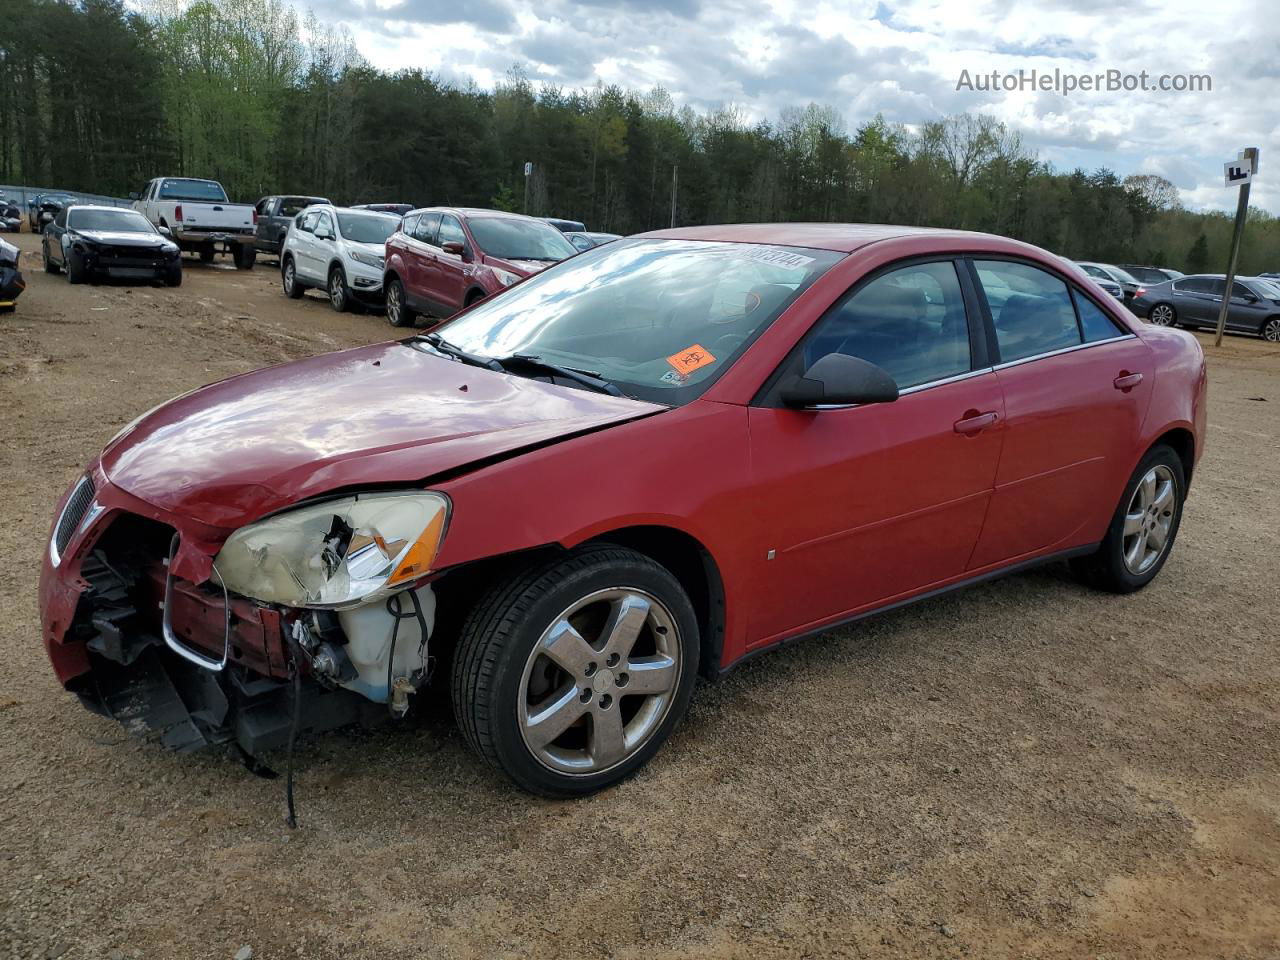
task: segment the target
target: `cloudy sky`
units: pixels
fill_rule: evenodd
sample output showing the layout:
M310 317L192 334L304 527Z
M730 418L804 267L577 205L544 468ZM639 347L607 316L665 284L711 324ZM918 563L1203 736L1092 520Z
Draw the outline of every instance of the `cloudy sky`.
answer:
M1263 160L1253 192L1253 203L1280 215L1280 11L1271 0L1124 2L1120 0L838 0L541 0L533 5L507 0L313 0L321 18L346 22L365 58L384 69L418 67L490 87L516 64L531 78L573 88L604 82L642 90L661 84L680 103L707 110L731 104L749 119L776 118L783 108L816 102L837 108L849 129L878 113L909 125L958 111L991 112L1023 133L1024 139L1059 169L1109 167L1121 174L1158 173L1174 181L1189 208L1234 208L1236 191L1222 187L1222 164L1245 146L1260 146ZM1054 73L1078 75L1147 71L1153 83L1162 75L1209 74L1213 90L1207 92L995 91L956 89L965 70L973 82L992 71Z

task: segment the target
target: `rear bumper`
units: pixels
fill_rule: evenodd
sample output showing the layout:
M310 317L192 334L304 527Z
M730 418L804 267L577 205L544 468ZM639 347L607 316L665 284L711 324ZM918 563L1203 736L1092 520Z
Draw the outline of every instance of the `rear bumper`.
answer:
M188 244L224 243L230 245L255 244L255 232L251 230L207 230L199 229L193 230L179 229L172 232L172 239L181 246Z

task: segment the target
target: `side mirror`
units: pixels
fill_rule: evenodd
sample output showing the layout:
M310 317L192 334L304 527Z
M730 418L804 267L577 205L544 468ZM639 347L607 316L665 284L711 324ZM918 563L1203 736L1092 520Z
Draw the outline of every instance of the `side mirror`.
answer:
M463 243L455 241L447 241L441 245L442 251L453 255L462 255L466 249Z
M166 237L171 237L172 233L169 227L165 225L161 225L157 228L160 234Z
M323 229L315 230L314 236L320 240L330 240L334 239L333 234L327 230Z
M1245 302L1253 304L1258 302L1259 298L1255 295L1251 293L1245 293L1242 298Z
M800 376L792 376L781 385L780 398L786 406L794 408L810 408L822 405L847 405L894 402L900 394L897 384L885 370L865 360L843 354L833 353L821 357Z

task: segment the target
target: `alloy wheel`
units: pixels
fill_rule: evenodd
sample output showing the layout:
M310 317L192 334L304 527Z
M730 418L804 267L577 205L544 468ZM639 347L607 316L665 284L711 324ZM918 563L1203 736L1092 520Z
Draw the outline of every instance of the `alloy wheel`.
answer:
M329 296L331 304L336 311L342 312L345 306L346 300L346 294L345 285L341 273L336 270L330 275L329 292Z
M295 269L292 259L285 264L283 282L286 295L291 295L296 281L295 276Z
M620 764L644 746L663 723L679 686L682 664L679 630L672 612L653 595L633 587L615 587L588 594L563 611L544 632L530 654L519 686L518 722L526 747L541 764L559 773L580 776L597 774Z
M398 283L393 282L388 285L386 292L386 309L388 317L392 325L400 326L402 305L401 290Z
M1131 574L1142 575L1160 559L1168 545L1177 505L1177 488L1173 473L1165 464L1156 464L1144 475L1135 489L1125 514L1122 535L1122 552L1125 566Z
M1149 316L1150 322L1156 325L1167 326L1172 325L1174 318L1174 313L1173 308L1165 304L1160 304L1153 308Z
M1280 317L1275 317L1268 320L1263 328L1262 334L1265 340L1272 342L1280 342Z

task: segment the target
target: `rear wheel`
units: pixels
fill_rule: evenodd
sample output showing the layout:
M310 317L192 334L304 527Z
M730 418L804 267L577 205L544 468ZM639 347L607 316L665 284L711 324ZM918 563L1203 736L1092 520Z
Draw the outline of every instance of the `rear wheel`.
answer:
M285 256L282 267L282 289L287 298L296 299L302 296L304 289L297 277L295 264L292 257Z
M338 313L344 312L348 309L350 297L343 270L336 266L330 270L328 281L328 294L331 307Z
M235 248L234 257L234 263L237 269L252 269L256 261L256 248L249 244L241 244Z
M215 256L215 248L211 245L207 245L200 248L198 252L199 258L202 263L209 263L213 261Z
M1116 593L1126 593L1138 590L1154 579L1167 559L1179 529L1186 488L1182 461L1169 446L1157 445L1143 457L1126 487L1105 537L1096 553L1072 561L1072 568L1083 580L1100 589Z
M1170 304L1164 303L1153 306L1149 312L1148 317L1149 322L1155 325L1164 326L1172 326L1176 324L1177 315L1175 310Z
M689 599L673 574L646 556L624 548L598 544L535 567L494 588L475 605L463 626L452 668L453 705L459 725L474 751L524 789L543 795L565 797L591 793L622 780L648 761L670 734L686 710L697 672L699 649L697 621Z
M42 244L42 252L43 266L46 273L53 274L57 274L61 272L59 267L54 263L49 256L47 243Z
M1261 336L1269 342L1280 342L1280 316L1269 318L1265 321L1260 331Z
M413 311L408 307L403 286L399 279L392 276L387 282L385 296L386 314L388 322L393 326L400 327L413 325L415 318Z

